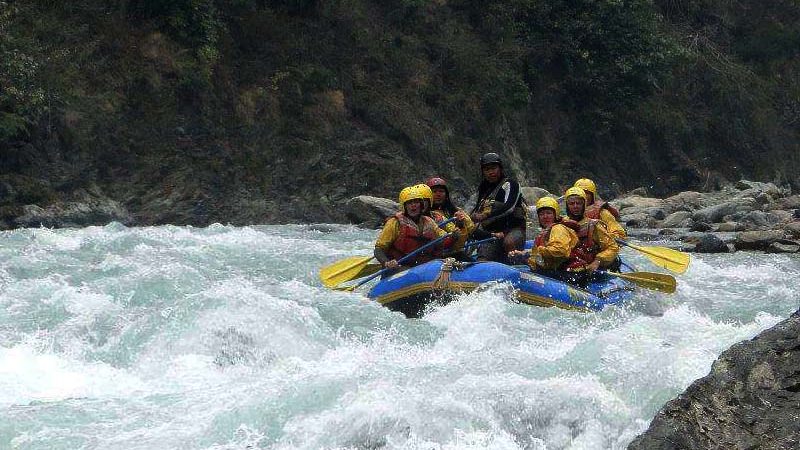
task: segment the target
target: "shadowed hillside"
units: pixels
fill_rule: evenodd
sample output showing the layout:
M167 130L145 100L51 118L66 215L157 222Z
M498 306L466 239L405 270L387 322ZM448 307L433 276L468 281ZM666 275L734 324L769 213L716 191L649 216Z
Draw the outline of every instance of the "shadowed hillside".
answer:
M743 177L800 187L800 7L794 2L643 1L411 0L274 1L236 0L119 1L79 0L71 2L0 1L0 226L12 227L25 206L108 198L119 202L138 224L168 223L342 221L341 202L360 194L394 197L402 186L436 173L450 179L462 200L477 180L476 158L485 151L500 151L523 183L558 191L579 176L593 176L608 195L643 185L658 195L688 188L708 188Z

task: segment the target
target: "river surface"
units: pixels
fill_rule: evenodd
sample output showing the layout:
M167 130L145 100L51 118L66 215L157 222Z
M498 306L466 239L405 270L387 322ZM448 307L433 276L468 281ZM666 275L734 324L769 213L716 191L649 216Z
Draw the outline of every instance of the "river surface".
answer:
M800 306L796 290L800 264L798 257L744 252L727 255L696 255L673 296L644 290L626 305L588 314L513 303L502 286L468 295L415 321L368 301L363 291L351 293L325 290L316 277L321 266L349 256L370 254L375 231L340 225L174 227L129 228L115 224L68 230L28 229L0 233L0 449L309 449L332 448L449 449L622 449L642 431L661 406L708 372L713 361L732 344L750 338L787 317ZM642 270L659 270L628 248L622 254Z

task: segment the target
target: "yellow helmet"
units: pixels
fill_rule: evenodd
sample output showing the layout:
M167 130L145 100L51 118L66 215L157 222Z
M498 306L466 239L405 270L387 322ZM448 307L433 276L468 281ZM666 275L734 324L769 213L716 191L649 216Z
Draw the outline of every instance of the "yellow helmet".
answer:
M418 184L414 186L413 187L418 190L421 194L423 199L427 199L428 200L432 203L433 199L433 193L431 188L426 184L422 183L423 184Z
M592 193L593 197L597 197L597 192L595 183L590 179L586 178L582 178L577 180L574 184L575 188L576 187L582 188L584 191Z
M565 191L564 198L566 199L571 196L576 195L574 196L579 196L584 199L585 202L586 200L586 196L585 192L582 188L574 186L572 187L571 187Z
M402 189L399 195L399 202L402 207L405 203L411 200L418 199L422 200L424 198L423 195L417 187L418 186L410 186Z
M557 217L561 215L560 211L560 207L556 199L549 197L540 197L536 202L535 206L537 211L543 208L549 208L553 209Z

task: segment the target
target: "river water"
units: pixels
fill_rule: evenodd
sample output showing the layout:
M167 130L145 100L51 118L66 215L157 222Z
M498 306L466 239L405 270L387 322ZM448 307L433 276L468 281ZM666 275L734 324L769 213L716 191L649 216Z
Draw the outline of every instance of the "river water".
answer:
M0 233L0 449L273 449L364 448L427 449L621 449L646 428L657 410L696 379L707 374L713 361L731 344L750 338L787 317L800 306L796 290L800 258L752 253L696 256L673 296L644 291L627 304L588 314L528 306L510 301L503 286L466 296L415 321L368 301L363 292L350 293L325 290L316 277L320 266L348 256L370 254L375 231L336 225L234 227L230 226L129 228L115 224L68 230L28 229ZM642 270L658 270L628 248L622 253Z

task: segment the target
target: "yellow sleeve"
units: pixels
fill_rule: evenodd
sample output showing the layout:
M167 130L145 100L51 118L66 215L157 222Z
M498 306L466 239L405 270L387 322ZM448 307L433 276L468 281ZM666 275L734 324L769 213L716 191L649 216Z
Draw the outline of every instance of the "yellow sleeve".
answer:
M392 244L399 236L399 221L393 217L386 222L375 243L375 247L387 252Z
M544 258L560 258L564 259L569 257L572 250L578 242L577 234L565 226L561 225L555 225L552 228L546 245L537 247L537 252Z
M437 237L437 238L445 235L449 233L448 232L443 229L437 226L436 226L435 230ZM454 231L457 231L458 229L456 226Z
M627 237L626 231L616 219L613 214L604 208L600 210L600 220L606 224L609 234L614 238L622 239L626 239Z
M475 228L475 224L469 216L465 214L465 219L461 227L456 227L454 222L449 225L454 225L455 230L459 231L459 236L452 248L453 251L459 251L463 249L466 242L472 232ZM448 231L452 231L449 228Z
M469 215L465 213L465 218L462 230L467 236L469 235L475 230L476 226L475 224Z
M619 246L609 233L604 223L598 220L594 228L594 237L596 241L600 246L601 250L595 257L600 260L601 266L605 267L612 263L617 256L619 251Z
M447 232L459 231L459 228L453 222L449 222L451 223L446 224L444 230Z

